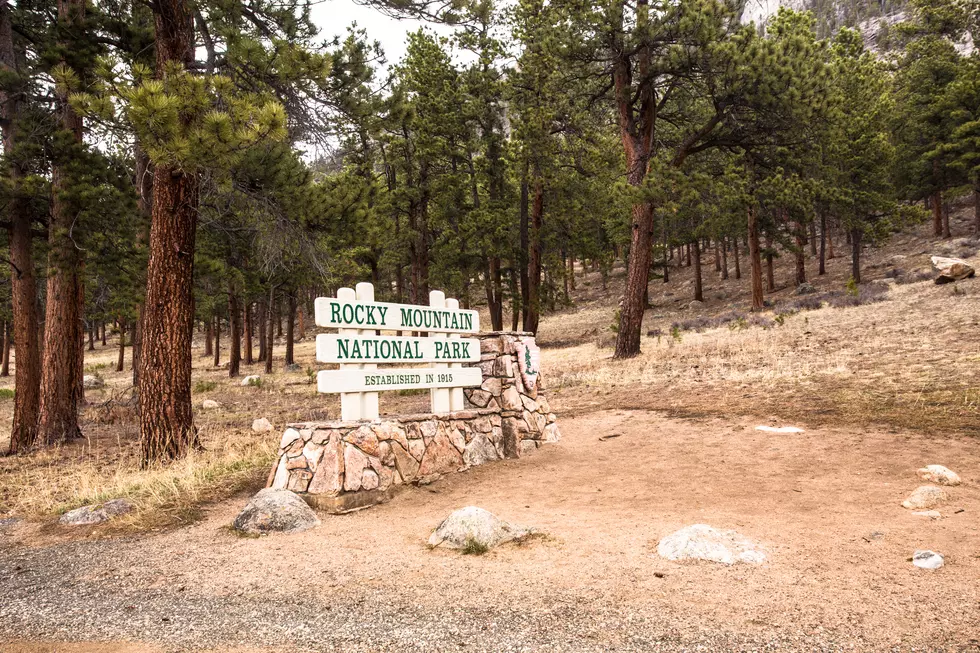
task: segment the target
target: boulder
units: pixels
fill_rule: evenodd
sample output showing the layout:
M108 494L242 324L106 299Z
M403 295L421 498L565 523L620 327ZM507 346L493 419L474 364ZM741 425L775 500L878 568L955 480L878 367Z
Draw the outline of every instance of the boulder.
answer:
M240 386L247 386L252 385L260 381L261 379L260 375L249 375L244 377L241 382Z
M661 539L657 548L658 555L669 560L702 560L728 565L738 563L761 564L766 560L766 556L760 545L742 536L736 532L718 530L704 524L696 524L681 529Z
M99 389L105 387L105 381L101 377L93 375L83 375L83 385L85 389Z
M533 533L533 529L514 525L501 520L490 512L476 506L468 506L452 512L433 532L428 541L429 547L443 547L457 549L476 546L488 549Z
M921 486L911 493L907 499L903 501L902 506L908 509L913 509L917 510L930 509L938 505L949 498L947 494L941 487L929 485L927 486Z
M258 534L274 532L291 533L304 531L319 525L320 521L316 514L299 496L288 490L268 488L258 491L234 520L233 526L236 530L247 533Z
M264 433L273 431L273 426L270 421L266 418L258 418L253 420L252 427L252 431L256 433Z
M923 479L940 485L951 486L960 485L961 481L960 477L953 471L941 465L928 465L917 470L920 475Z
M98 524L107 521L110 517L127 513L132 510L132 505L126 499L114 499L101 504L92 504L69 511L62 515L59 521L62 525L75 526Z
M916 550L913 554L912 561L914 566L918 568L930 570L936 570L944 566L944 558L941 554L928 550Z
M931 260L933 266L939 273L935 280L935 284L941 284L948 283L975 276L975 270L972 266L961 259L933 256Z
M210 399L206 399L201 403L201 408L205 410L211 410L220 408L221 406L217 401Z

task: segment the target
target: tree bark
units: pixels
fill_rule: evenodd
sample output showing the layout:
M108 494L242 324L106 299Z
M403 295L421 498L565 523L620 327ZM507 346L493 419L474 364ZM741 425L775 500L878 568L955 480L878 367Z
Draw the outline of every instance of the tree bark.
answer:
M220 342L221 324L219 315L216 313L213 318L214 347L213 356L213 367L218 368L220 365Z
M143 465L180 458L198 444L198 433L193 421L191 398L191 338L194 314L193 285L193 270L199 198L199 180L195 172L159 163L154 168L152 213L145 303L143 309L139 380L141 449ZM162 79L173 62L188 65L193 61L194 47L193 10L187 0L158 0L152 4L155 22L156 76Z
M748 240L752 294L752 310L756 311L764 309L764 298L762 278L762 267L760 247L760 237L755 207L750 205L748 209Z
M269 312L265 301L260 301L257 306L256 315L257 326L259 341L259 348L258 361L264 361L267 356L267 328L266 330L267 317Z
M535 168L534 179L534 193L529 234L528 269L527 275L528 279L528 301L524 317L523 330L527 332L536 333L540 322L541 296L542 251L541 234L544 205L544 196L543 181L540 176L540 172Z
M503 299L501 293L501 280L500 261L499 257L493 256L487 257L487 270L485 274L485 288L488 305L488 310L491 320L491 329L495 331L503 330Z
M286 330L285 337L286 341L285 346L285 365L294 365L294 327L297 309L297 303L296 292L294 289L290 289L287 296L287 311Z
M771 235L766 235L766 286L767 292L771 292L775 290L774 273L774 264L773 243Z
M90 324L88 330L88 351L95 351L95 332L97 328L95 324Z
M950 223L950 203L948 199L943 203L942 212L942 232L943 238L951 238Z
M727 237L722 237L720 246L722 257L721 279L726 280L729 278L728 260L727 252L728 254L728 241Z
M519 266L520 272L521 309L526 324L528 318L527 314L530 301L529 290L529 255L530 239L529 178L529 164L525 162L521 181L520 194L519 225L520 255Z
M795 253L796 273L796 285L798 286L806 282L806 273L805 260L806 256L805 229L805 225L798 222L796 225L796 249Z
M305 293L301 292L297 298L296 319L296 324L295 341L302 341L305 337L306 326L305 321L305 309L306 301L298 301ZM463 307L468 309L468 302L467 305ZM464 290L464 296L467 294ZM465 289L466 284L464 284Z
M11 329L10 322L5 319L3 327L3 341L2 364L0 364L0 377L9 377L9 372L10 351L11 343Z
M933 218L933 227L935 236L940 237L943 235L943 228L942 209L943 203L942 192L937 190L933 193L931 201Z
M693 250L694 262L693 266L694 276L694 300L703 302L703 287L700 244L699 239L695 239L693 243Z
M106 322L102 320L101 325L101 343L103 347L107 346Z
M246 365L250 365L254 364L253 347L253 317L252 304L246 301L244 307L244 361Z
M819 256L819 262L818 275L822 275L826 274L826 256L827 234L827 220L826 209L821 208L820 213L820 233Z
M267 317L267 331L266 335L267 347L265 361L265 374L271 374L273 370L274 331L274 316L272 308L275 302L275 288L271 286L269 294Z
M738 237L734 237L732 240L732 249L734 256L735 279L741 279L740 260Z
M49 223L49 248L43 356L41 371L39 423L39 438L47 444L83 437L78 422L79 388L82 384L81 373L85 334L80 309L84 301L81 289L82 250L75 242L73 230L78 209L70 200L71 188L67 170L73 151L62 151L56 155L51 171L51 213ZM69 106L67 90L55 88L56 113L59 129L70 136L72 144L76 146L82 144L82 118ZM84 20L84 3L80 0L58 0L58 23L79 25Z
M238 296L233 287L230 287L228 299L229 311L229 378L239 377L241 360L241 317Z
M203 356L208 357L213 356L213 321L209 318L205 324L205 339Z
M125 320L121 317L119 320L119 338L118 355L116 369L117 372L121 372L124 370L126 325Z
M980 234L980 175L979 173L975 181L975 187L973 192L974 206L974 227L975 233Z

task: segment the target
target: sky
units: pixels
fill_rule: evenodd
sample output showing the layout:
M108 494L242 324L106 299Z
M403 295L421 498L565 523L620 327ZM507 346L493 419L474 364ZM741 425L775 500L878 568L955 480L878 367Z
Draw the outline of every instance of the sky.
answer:
M405 55L407 34L428 24L415 20L400 20L389 17L373 8L360 5L351 0L326 0L313 6L312 18L321 29L324 37L339 36L343 38L351 24L356 23L358 27L365 29L370 39L380 42L385 53L388 67L398 63ZM447 36L451 33L450 29L440 25L427 25L438 33Z

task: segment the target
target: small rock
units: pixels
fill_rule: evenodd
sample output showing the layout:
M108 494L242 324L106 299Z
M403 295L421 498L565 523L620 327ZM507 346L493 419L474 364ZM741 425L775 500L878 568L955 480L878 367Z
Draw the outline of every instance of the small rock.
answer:
M489 549L506 542L523 537L534 532L532 529L510 524L501 520L491 513L479 507L470 506L453 511L433 532L428 541L430 547L443 546L454 549L460 549L474 543Z
M253 420L252 427L252 431L258 433L264 433L273 431L273 426L269 420L265 418L258 418Z
M921 511L913 512L912 515L914 516L931 519L937 519L941 518L941 512L934 510L930 510L926 511Z
M201 408L205 410L211 410L220 408L221 406L217 401L210 399L206 399L201 403Z
M762 564L767 558L759 544L748 539L734 531L721 531L704 524L696 524L681 529L661 539L656 550L660 556L670 560L703 560L729 565L737 563Z
M918 472L924 480L947 486L955 486L961 483L960 477L953 471L941 465L928 465L918 470Z
M234 529L248 533L257 534L274 532L291 533L304 531L319 525L320 521L315 512L299 497L291 491L278 489L267 488L260 491L252 498L233 522Z
M696 310L704 307L704 302L696 300L694 300L688 304L688 308L692 310Z
M914 566L922 569L933 570L937 570L944 566L944 558L941 554L928 550L916 550L913 555L912 561Z
M261 377L258 375L249 375L244 377L241 382L241 386L247 386L252 385L260 381Z
M940 272L935 281L936 284L941 284L948 283L975 276L975 271L973 267L961 259L933 256L931 260L933 267Z
M774 427L762 425L756 427L756 430L765 432L783 434L803 433L805 430L799 427L791 426Z
M299 372L303 370L302 366L296 363L286 364L284 368L286 372Z
M947 493L941 488L937 486L919 486L902 504L902 506L909 509L929 509L936 506L948 498Z
M9 517L0 519L0 532L5 532L13 529L23 522L22 518L16 517Z
M84 375L83 380L83 385L85 389L97 389L105 387L105 381L100 377L93 375Z
M804 282L798 285L794 293L796 295L803 295L816 293L817 289L810 282Z

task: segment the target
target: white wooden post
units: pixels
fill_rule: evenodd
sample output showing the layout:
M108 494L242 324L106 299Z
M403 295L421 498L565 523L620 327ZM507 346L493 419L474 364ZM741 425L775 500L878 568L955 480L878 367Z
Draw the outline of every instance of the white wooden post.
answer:
M355 421L361 419L362 401L362 393L341 393L341 418L345 421ZM337 299L344 301L353 301L357 299L357 295L355 290L350 288L340 288L337 292ZM360 331L356 329L338 329L338 334L345 335L356 335ZM360 365L341 364L339 369L359 369Z
M464 397L462 387L454 387L449 390L450 394L450 411L462 411L464 407ZM459 301L456 299L447 299L445 303L445 308L454 310L459 309ZM460 333L453 333L449 335L449 339L460 339ZM460 368L463 366L458 363L450 363L449 368Z
M369 420L375 420L379 418L379 393L375 392L361 393L361 398L360 419ZM375 290L373 284L368 282L363 282L356 285L356 298L358 301L373 302L375 298L374 295ZM377 369L377 364L365 364L358 366L362 369ZM357 333L375 335L376 333L371 330L358 330Z
M434 414L443 414L451 412L451 405L450 400L451 396L450 389L446 388L434 388L430 390L431 404L431 409ZM444 291L432 290L430 293L430 307L442 309L446 308L446 299ZM429 332L428 336L431 338L446 338L449 336L444 333L435 333ZM436 369L448 369L448 363L435 363L431 366Z

